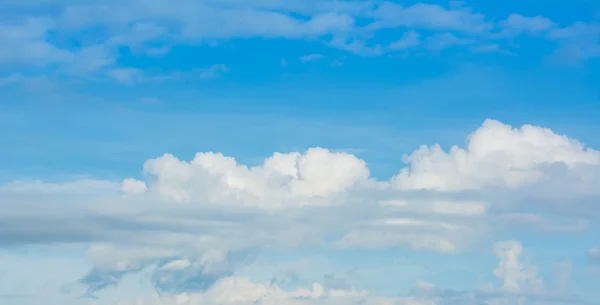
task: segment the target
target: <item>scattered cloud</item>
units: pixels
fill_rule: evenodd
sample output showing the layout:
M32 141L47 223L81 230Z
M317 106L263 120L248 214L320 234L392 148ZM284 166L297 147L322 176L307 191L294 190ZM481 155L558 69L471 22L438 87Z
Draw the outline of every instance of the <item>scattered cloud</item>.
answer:
M377 56L391 51L406 50L417 47L421 42L417 32L428 31L432 33L424 41L425 49L437 51L451 47L476 45L489 46L498 45L498 49L505 50L503 39L518 35L541 36L559 42L559 47L554 57L575 62L598 56L597 24L577 22L568 27L561 27L545 16L530 17L511 12L503 21L496 21L458 1L454 1L447 7L436 4L418 3L407 6L387 1L374 3L367 1L342 2L338 1L311 1L301 4L287 4L271 1L199 1L186 1L185 9L174 7L164 0L153 0L147 3L133 0L119 2L75 4L67 2L50 2L53 9L33 16L25 6L7 5L16 17L0 22L0 37L4 42L0 50L0 65L13 67L18 66L49 68L57 73L93 79L113 78L118 82L132 84L139 78L133 70L142 68L122 66L121 58L125 49L135 56L164 57L177 45L212 43L239 38L281 38L299 40L304 39L322 41L325 45L362 56ZM385 29L402 29L406 34L400 39L372 39ZM57 43L71 40L71 44ZM94 37L85 33L94 31Z
M593 304L568 293L584 275L572 253L551 253L552 259L531 264L521 241L503 239L514 233L559 234L570 235L599 227L600 152L572 138L540 126L526 125L515 127L488 118L458 146L424 145L397 159L399 166L388 178L371 174L379 166L361 159L374 152L316 147L290 152L275 152L251 164L219 152L203 151L191 156L167 153L144 158L140 176L125 175L117 179L79 178L63 181L20 180L0 184L0 294L0 299L45 301L47 291L92 298L112 294L108 303L121 305L282 304L462 305ZM184 81L206 81L227 76L240 62L221 59L228 51L253 50L254 43L291 43L278 50L316 53L277 53L272 65L320 61L334 68L342 65L348 56L376 57L429 54L451 56L457 50L480 54L496 53L516 56L535 39L555 44L550 59L575 65L600 56L600 24L596 21L558 22L559 18L506 12L502 15L478 11L465 2L400 4L392 1L359 1L184 0L177 6L166 0L90 1L41 0L27 3L16 1L4 3L0 29L0 88L35 91L60 81L66 84L99 82L129 86ZM477 279L476 288L446 289L429 275L443 273L435 268L456 255L479 255L484 248L498 257L498 264ZM362 289L360 272L346 266L364 258L371 253L379 268L400 256L393 264L402 281L387 280L400 290L385 296ZM51 258L33 266L17 251L47 253L64 246L71 250L63 265L80 264L65 276ZM255 262L269 259L293 251L295 263L272 274ZM303 250L315 256L348 255L353 262L337 262L326 267L309 264ZM589 241L579 250L593 269L600 263L600 247ZM138 280L149 287L138 300L133 290L122 295L113 292ZM133 98L135 104L173 106L157 98L140 96L164 93L151 91ZM37 281L28 286L10 277L14 274L26 274ZM44 266L55 268L47 274L68 278L49 280L40 278ZM187 47L205 51L191 60ZM14 256L25 262L11 269ZM14 122L22 119L9 111L7 118ZM540 46L531 52L551 52ZM356 63L354 57L340 73ZM63 303L48 297L48 304ZM523 49L509 47L518 41ZM42 293L33 297L27 289Z

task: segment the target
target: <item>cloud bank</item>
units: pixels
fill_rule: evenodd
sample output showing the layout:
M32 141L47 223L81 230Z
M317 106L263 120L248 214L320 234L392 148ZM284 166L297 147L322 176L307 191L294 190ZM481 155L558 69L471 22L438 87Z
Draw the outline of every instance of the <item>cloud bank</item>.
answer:
M237 269L250 263L253 253L310 246L323 249L369 251L406 248L443 254L465 252L507 226L540 232L580 231L597 222L597 210L600 152L564 135L557 134L546 128L528 125L516 128L494 120L487 120L469 136L465 147L454 146L446 151L438 145L423 146L402 158L406 165L387 181L371 178L367 162L350 153L333 152L323 148L311 148L303 152L276 153L254 166L239 164L234 158L211 152L197 153L189 162L168 154L146 161L143 166L143 179L127 178L121 181L83 180L56 183L37 181L15 181L0 187L0 244L7 246L66 244L89 244L87 254L94 267L78 282L85 286L85 294L92 296L108 287L117 286L124 276L150 270L154 289L174 297L134 304L208 304L219 303L305 304L356 303L391 304L450 304L448 292L423 283L412 296L393 299L367 298L364 291L328 290L316 283L311 288L288 291L274 284L253 282L235 275ZM501 284L469 292L456 293L463 304L478 304L479 300L510 297L512 301L490 301L486 304L525 304L523 299L549 297L535 268L523 266L519 259L523 250L519 241L498 242L493 249L502 263L493 272ZM597 247L588 251L591 261L598 261Z

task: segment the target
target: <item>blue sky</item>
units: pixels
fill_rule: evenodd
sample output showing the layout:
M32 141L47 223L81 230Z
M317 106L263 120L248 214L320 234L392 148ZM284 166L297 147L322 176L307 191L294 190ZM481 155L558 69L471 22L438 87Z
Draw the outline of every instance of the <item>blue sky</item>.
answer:
M97 1L41 0L37 1L3 1L0 5L0 164L0 304L123 305L301 304L496 305L597 304L600 300L600 207L600 150L600 5L594 1L418 1L273 0Z

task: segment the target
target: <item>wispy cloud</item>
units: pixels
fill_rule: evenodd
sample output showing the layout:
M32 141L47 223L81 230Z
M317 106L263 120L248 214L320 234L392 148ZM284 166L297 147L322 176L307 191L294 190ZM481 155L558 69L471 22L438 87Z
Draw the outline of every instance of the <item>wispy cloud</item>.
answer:
M321 54L310 54L300 57L300 63L306 63L304 64L322 59L323 59L324 56Z
M94 3L48 2L52 9L32 15L27 6L12 4L5 5L15 17L0 22L0 38L3 42L0 52L0 65L6 67L35 67L49 70L66 77L97 79L111 78L122 83L135 83L140 77L133 67L121 62L125 49L135 56L164 57L176 46L204 44L213 41L225 41L242 38L255 38L321 41L324 45L361 56L377 56L401 50L438 51L452 47L479 48L472 45L497 46L507 54L517 52L506 47L506 40L518 35L546 37L559 43L554 57L575 62L598 56L600 47L592 32L597 24L577 22L568 27L562 27L547 17L539 15L527 16L514 12L499 21L462 3L445 6L427 3L417 3L406 6L387 1L379 2L359 1L347 2L310 0L302 4L295 4L256 0L248 1L186 1L186 6L175 7L165 0L154 0L147 2L129 0L117 2ZM406 34L399 39L388 35L378 35L390 29L401 30ZM577 38L575 32L588 32L587 39ZM87 35L88 31L94 31L94 37ZM58 41L72 41L70 45Z

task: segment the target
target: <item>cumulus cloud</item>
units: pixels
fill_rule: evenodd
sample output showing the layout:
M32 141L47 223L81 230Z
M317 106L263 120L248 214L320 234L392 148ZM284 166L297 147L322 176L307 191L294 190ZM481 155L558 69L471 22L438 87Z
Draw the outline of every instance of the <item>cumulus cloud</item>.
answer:
M333 195L344 192L358 184L364 184L368 182L369 171L365 162L348 153L333 153L321 148L313 148L304 153L276 153L265 161L262 166L249 168L243 165L238 165L235 159L216 153L199 153L189 162L182 161L169 154L159 158L147 161L144 167L146 173L153 176L155 182L149 187L165 197L178 201L188 201L192 200L218 204L239 202L244 205L317 205L334 203L325 199Z
M130 194L143 193L147 191L147 187L145 183L146 182L136 180L132 178L129 178L122 181L120 187L120 191L125 194Z
M501 280L501 290L512 294L531 293L541 293L543 288L541 279L538 278L537 273L537 269L534 267L525 268L519 260L522 253L523 248L520 242L514 241L497 242L494 249L496 254L500 259L500 265L494 270L493 274Z
M481 127L469 136L467 149L454 146L446 153L439 145L430 147L424 146L403 159L409 166L401 171L393 180L393 184L400 189L431 189L445 191L471 190L489 187L518 188L533 184L548 178L553 173L546 168L553 165L560 165L571 171L576 171L586 167L596 169L600 162L600 152L586 147L581 143L566 136L553 133L550 129L527 125L517 129L493 120L486 120Z
M574 140L541 127L527 125L517 128L487 119L481 127L471 134L466 148L453 147L446 153L440 146L422 147L405 157L406 166L388 181L371 178L367 162L349 153L314 147L303 152L275 153L259 165L249 166L241 164L234 158L211 152L198 153L189 162L168 154L145 161L143 179L126 178L121 182L82 180L60 183L18 181L0 186L0 242L4 245L28 245L56 243L92 243L87 253L94 267L81 280L91 294L117 283L128 274L151 270L154 287L163 292L179 293L181 288L203 292L252 259L252 253L260 249L290 249L306 246L322 248L375 250L409 248L447 253L464 250L473 242L490 235L494 229L515 221L514 215L523 215L521 207L524 198L541 204L532 225L552 226L557 219L552 217L554 205L548 205L548 200L569 202L580 197L595 198L599 195L596 186L600 153ZM495 251L503 262L494 273L502 282L502 293L536 293L541 287L534 269L523 268L518 261L522 248L516 241L496 245ZM569 204L569 211L584 211L576 204Z

